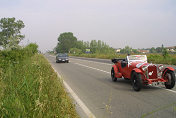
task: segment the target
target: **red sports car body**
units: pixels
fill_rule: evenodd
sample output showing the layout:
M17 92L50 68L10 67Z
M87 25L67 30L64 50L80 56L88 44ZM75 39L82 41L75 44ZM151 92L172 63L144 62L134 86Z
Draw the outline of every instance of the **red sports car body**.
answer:
M150 85L155 86L166 85L164 86L168 89L172 89L175 85L175 78L174 69L171 67L164 67L163 65L159 65L148 63L147 64L147 59L146 55L130 55L132 56L127 56L126 59L112 59L112 61L114 64L112 67L111 71L111 75L112 79L114 82L117 81L117 78L121 78L123 77L125 79L131 80L133 88L136 91L140 91L142 87L142 85Z

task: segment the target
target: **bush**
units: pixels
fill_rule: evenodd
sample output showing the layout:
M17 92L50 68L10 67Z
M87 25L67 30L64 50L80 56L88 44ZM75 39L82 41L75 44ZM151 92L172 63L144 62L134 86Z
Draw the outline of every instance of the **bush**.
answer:
M24 48L23 49L19 49L9 50L0 51L0 68L4 68L12 64L12 65L17 64L27 58L32 56L39 51L37 50L38 46L35 44L31 44L33 43L30 44Z
M3 118L12 118L10 117L16 118L20 117L24 118L28 117L41 118L57 118L55 117L64 118L76 118L80 117L76 114L75 108L63 87L62 80L58 80L58 78L51 66L47 61L42 55L37 54L37 45L30 44L26 47L20 50L2 51L0 53L0 117Z
M174 65L176 65L176 58L172 58L171 63Z

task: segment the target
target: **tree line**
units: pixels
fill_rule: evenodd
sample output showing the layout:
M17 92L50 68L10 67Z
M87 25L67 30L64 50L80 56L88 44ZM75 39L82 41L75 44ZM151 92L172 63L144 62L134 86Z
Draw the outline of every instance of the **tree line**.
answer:
M71 53L75 54L88 53L101 53L105 54L109 53L113 53L115 52L113 48L108 45L104 42L100 40L97 41L97 40L86 41L77 40L77 39L73 34L72 32L64 32L66 33L61 33L58 38L58 43L54 50L58 53Z

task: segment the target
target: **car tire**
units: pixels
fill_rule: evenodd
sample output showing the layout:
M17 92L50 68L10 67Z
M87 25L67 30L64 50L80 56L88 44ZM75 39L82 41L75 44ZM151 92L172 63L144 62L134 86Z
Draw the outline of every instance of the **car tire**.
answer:
M141 74L134 72L133 72L131 80L132 82L133 89L136 91L140 91L142 87L142 81Z
M116 82L117 80L117 78L115 76L115 72L113 67L112 66L111 73L111 77L113 82Z
M66 62L69 63L69 61Z
M165 79L168 79L168 82L165 82L165 87L168 89L172 89L175 85L175 75L173 71L167 71L164 76Z
M58 61L55 62L58 63Z

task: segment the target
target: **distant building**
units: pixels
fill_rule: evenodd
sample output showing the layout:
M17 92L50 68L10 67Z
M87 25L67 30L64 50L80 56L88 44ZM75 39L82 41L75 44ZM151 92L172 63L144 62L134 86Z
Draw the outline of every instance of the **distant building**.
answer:
M138 53L139 52L144 54L149 53L149 50L146 50L138 49Z
M90 53L91 52L90 49L87 48L85 53Z
M115 50L116 53L120 53L121 48L118 48L116 49Z
M172 52L176 52L176 46L171 46L173 47L164 47L168 50L166 51Z

